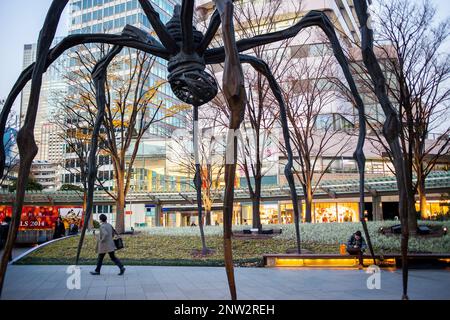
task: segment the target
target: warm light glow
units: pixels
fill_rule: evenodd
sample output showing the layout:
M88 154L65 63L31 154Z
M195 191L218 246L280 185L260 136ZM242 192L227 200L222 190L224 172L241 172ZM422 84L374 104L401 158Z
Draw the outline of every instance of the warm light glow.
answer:
M358 257L347 257L349 258L331 259L317 259L305 258L301 259L297 258L275 258L275 266L278 267L326 267L330 266L335 267L351 267L358 266L359 262ZM384 259L382 262L383 265L395 265L395 258L390 259ZM370 258L365 258L363 262L365 265L369 265L373 264L373 260ZM376 260L378 265L381 261Z

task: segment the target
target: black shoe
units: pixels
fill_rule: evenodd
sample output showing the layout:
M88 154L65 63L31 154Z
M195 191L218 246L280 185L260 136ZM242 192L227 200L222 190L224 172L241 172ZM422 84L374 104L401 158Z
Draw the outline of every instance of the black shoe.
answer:
M124 267L123 267L120 269L120 273L117 275L123 275L125 272L126 268Z
M100 272L95 271L91 271L90 274L93 275L100 275Z

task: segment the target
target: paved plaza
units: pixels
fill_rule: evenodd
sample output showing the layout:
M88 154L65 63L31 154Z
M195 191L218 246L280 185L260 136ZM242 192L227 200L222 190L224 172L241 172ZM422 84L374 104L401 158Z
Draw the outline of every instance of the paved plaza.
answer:
M67 290L66 282L70 275L66 274L67 266L27 266L11 265L8 270L2 299L56 299L60 300L83 299L132 299L145 299L158 300L162 299L187 300L229 299L226 277L224 268L206 267L174 267L128 266L124 277L117 276L118 268L111 266L104 266L101 277L88 274L94 266L81 266L81 289ZM401 296L401 270L390 271L381 270L381 289L367 290L367 280L370 275L363 270L263 268L236 268L236 275L238 298L243 300L288 299L377 299L398 300ZM411 299L450 299L450 270L410 270L409 294Z

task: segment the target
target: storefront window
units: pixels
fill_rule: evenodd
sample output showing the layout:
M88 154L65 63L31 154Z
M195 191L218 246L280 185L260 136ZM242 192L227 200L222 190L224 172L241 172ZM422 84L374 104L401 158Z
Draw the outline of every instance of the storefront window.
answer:
M280 221L277 223L284 224L289 224L294 223L294 215L293 206L292 202L283 202L285 203L280 203ZM303 202L302 209L302 221L305 222L305 205Z
M426 218L433 220L441 219L442 218L450 215L450 201L429 201L427 202L426 211ZM415 207L418 212L420 209L420 203L416 201Z
M245 225L252 225L253 220L252 217L252 205L247 203L246 204L242 203L244 204L241 204L242 210L242 224Z
M336 222L337 220L336 203L316 203L312 206L314 206L314 213L313 222L317 223L321 223Z
M277 224L278 222L278 204L264 204L260 206L261 225L262 224Z
M290 224L294 222L294 216L293 207L292 203L288 204L285 203L280 205L280 217L281 221L279 222L282 224Z
M358 203L338 203L337 207L338 209L338 222L355 222L359 221L359 217L358 210L359 212L359 207Z
M148 227L151 227L156 226L156 207L146 207L145 222Z

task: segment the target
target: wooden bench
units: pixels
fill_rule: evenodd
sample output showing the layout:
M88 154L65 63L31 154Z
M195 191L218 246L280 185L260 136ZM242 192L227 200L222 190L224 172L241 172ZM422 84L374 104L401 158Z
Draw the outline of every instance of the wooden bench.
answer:
M353 255L329 254L263 254L264 264L267 267L355 267L359 265L359 261L358 256ZM450 254L434 254L419 253L415 254L408 254L408 261L410 265L429 263L450 266ZM401 254L387 254L385 255L375 255L376 264L382 267L395 267L401 265ZM363 256L364 265L373 265L373 260L371 256L367 254Z

